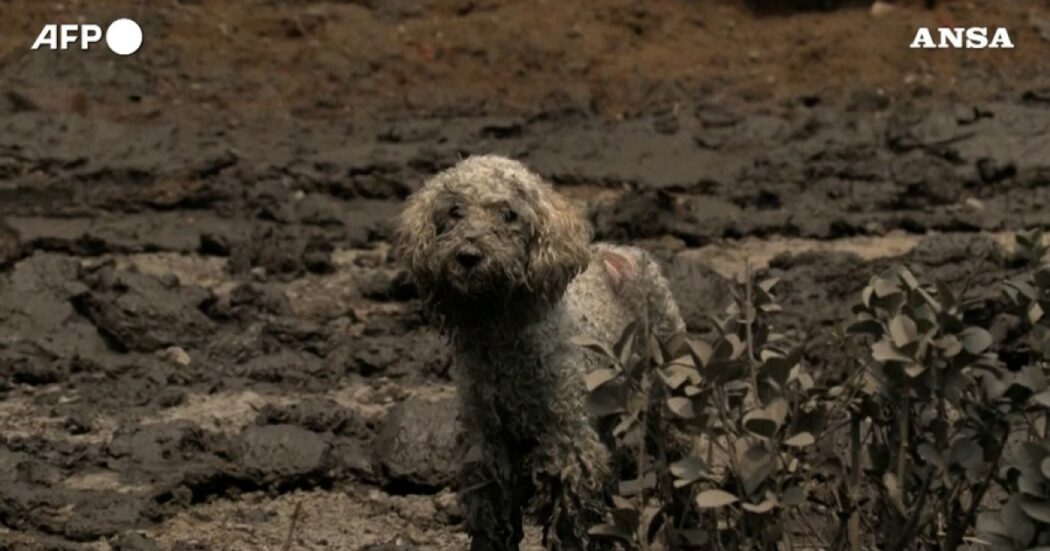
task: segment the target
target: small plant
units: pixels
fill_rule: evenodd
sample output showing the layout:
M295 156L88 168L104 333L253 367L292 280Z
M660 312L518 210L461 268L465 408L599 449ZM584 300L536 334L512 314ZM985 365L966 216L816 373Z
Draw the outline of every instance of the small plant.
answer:
M631 325L611 351L591 342L586 346L606 356L613 367L592 373L587 381L592 412L608 418L615 449L629 460L629 478L620 482L609 522L594 528L593 534L616 539L633 548L747 548L775 546L778 541L791 536L783 528L795 509L806 501L806 482L811 475L808 450L825 430L826 408L801 360L803 352L773 330L765 316L780 310L773 293L776 280L755 282L748 278L725 317L717 322L718 337L709 341L676 336L670 343L660 343L647 332L646 324Z
M869 372L871 384L866 387L856 414L868 422L864 465L853 465L854 470L863 468L880 498L875 514L879 521L881 546L890 549L910 548L916 540L954 550L974 524L984 495L993 484L1013 422L1025 397L1010 392L1009 376L992 350L992 337L985 329L965 323L959 301L946 285L924 286L905 268L899 266L874 277L863 292L862 303L855 307L857 318L849 332L869 336L871 361Z
M838 383L830 386L808 372L803 349L773 327L773 315L780 311L774 292L777 280L745 278L724 316L715 322L716 337L702 340L681 335L660 343L644 320L629 326L611 350L595 342L583 344L606 358L610 367L592 372L587 379L591 412L602 418L622 474L606 522L592 528L592 535L612 539L629 549L741 549L806 548L955 549L973 534L980 518L982 531L999 546L1004 538L1020 546L1050 539L1050 510L1050 446L1045 429L1033 430L1012 482L1001 477L1001 465L1017 427L1037 424L1029 401L1050 403L1040 364L1015 373L1005 369L994 350L991 333L966 321L967 304L943 284L924 285L904 266L873 276L855 309L856 321L836 336L851 354ZM1009 303L1035 325L1050 325L1050 269L1008 286ZM1019 488L1001 512L981 514L993 487L1007 485ZM837 512L838 522L814 527L811 519L828 515Z
M1050 545L1050 440L1047 433L1047 417L1050 412L1050 394L1045 374L1047 359L1050 355L1050 322L1047 313L1050 308L1050 266L1044 265L1028 276L1007 282L1003 288L1008 307L1028 325L1022 342L1029 348L1028 362L1015 377L1011 391L1017 396L1031 396L1022 427L1027 441L1021 442L1008 466L1003 482L1008 496L1000 510L985 512L979 518L978 527L982 537L996 550L1028 549Z
M1044 232L1042 228L1037 228L1029 231L1020 231L1015 234L1016 253L1016 257L1026 265L1033 266L1039 265L1048 252L1048 248L1044 243Z

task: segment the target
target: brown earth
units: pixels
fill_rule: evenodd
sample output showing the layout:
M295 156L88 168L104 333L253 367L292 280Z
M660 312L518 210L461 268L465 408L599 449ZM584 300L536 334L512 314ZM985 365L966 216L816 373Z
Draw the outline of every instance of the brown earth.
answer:
M932 11L910 1L877 18L863 5L828 11L796 9L784 1L773 11L740 2L594 0L586 3L499 0L52 2L0 1L0 549L283 549L466 549L452 484L454 426L448 352L440 338L426 328L413 289L389 253L390 218L423 178L471 153L498 152L524 159L587 208L599 238L645 245L664 262L692 329L700 332L744 262L783 279L784 326L809 343L808 358L834 380L840 359L821 335L849 317L849 307L873 272L903 261L921 275L969 286L977 300L970 316L978 323L998 294L993 282L1017 270L1009 250L1013 230L1050 223L1050 6L1044 1L943 1ZM107 22L123 15L139 21L147 38L139 54L121 59L105 50L51 52L28 49L45 22ZM913 51L906 47L920 25L1007 26L1016 49Z

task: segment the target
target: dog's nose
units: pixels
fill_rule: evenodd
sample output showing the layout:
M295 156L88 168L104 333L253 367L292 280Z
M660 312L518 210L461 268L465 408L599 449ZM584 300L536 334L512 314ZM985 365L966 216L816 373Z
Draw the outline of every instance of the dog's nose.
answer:
M456 258L460 265L466 269L470 269L477 265L483 258L481 254L476 252L461 252L457 254Z

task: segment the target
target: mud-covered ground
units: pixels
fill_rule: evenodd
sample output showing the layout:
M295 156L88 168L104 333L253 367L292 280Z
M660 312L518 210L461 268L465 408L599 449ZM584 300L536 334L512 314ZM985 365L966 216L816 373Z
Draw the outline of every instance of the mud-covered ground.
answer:
M412 288L389 254L390 218L424 177L472 153L499 152L523 159L587 208L599 238L645 245L665 263L692 330L701 331L745 263L783 278L784 324L809 342L809 359L833 379L841 363L822 335L849 316L849 306L872 273L896 261L975 292L974 318L997 292L991 283L1011 272L1011 231L1050 223L1050 9L1046 1L944 1L932 12L908 2L877 18L863 5L830 12L796 11L780 1L773 12L733 1L599 0L584 3L498 0L175 1L0 1L0 549L466 549L451 486L455 424L447 347L425 325ZM145 45L137 55L121 59L105 50L52 52L28 50L43 23L78 21L104 23L126 15L144 27ZM912 51L906 47L918 25L1007 26L1018 48L1011 51Z

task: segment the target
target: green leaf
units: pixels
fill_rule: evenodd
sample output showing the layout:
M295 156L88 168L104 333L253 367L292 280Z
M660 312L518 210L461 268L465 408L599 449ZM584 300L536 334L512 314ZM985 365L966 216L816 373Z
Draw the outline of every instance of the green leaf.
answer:
M701 509L710 509L723 507L737 502L738 498L732 494L719 489L712 489L701 492L697 495L696 500L697 507Z
M619 375L619 371L609 368L598 368L585 376L585 382L586 390L590 392L613 380Z

